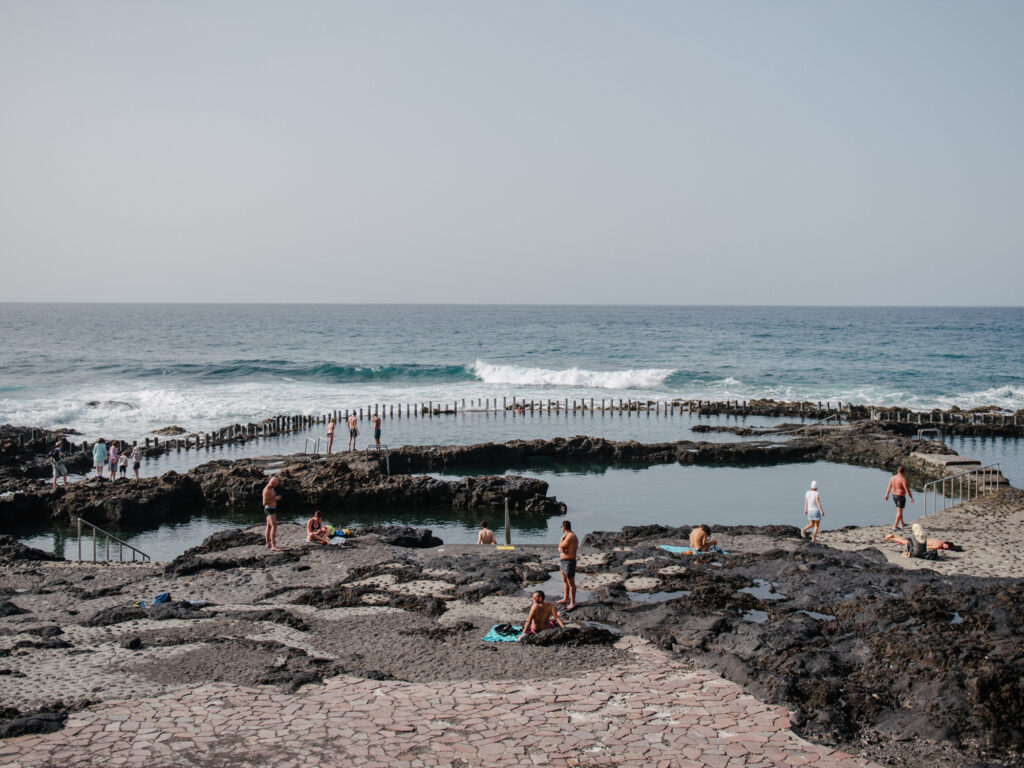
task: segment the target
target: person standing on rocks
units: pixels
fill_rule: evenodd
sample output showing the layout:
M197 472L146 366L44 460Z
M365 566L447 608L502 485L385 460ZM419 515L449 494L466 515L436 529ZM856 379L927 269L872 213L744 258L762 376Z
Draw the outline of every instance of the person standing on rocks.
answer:
M564 594L562 599L555 602L560 604L567 603L565 611L570 611L576 608L576 589L575 578L577 562L578 538L572 530L570 521L566 520L561 523L562 535L558 547L560 558L560 569L562 573Z
M348 451L356 450L356 439L359 433L357 426L357 416L354 410L348 418L347 421L349 432Z
M136 480L140 479L139 471L140 472L142 454L140 449L137 445L132 451L133 469Z
M481 522L481 529L478 534L477 545L493 545L496 543L493 530L489 529L487 522Z
M94 445L92 453L94 466L97 478L103 479L103 469L107 459L107 445L101 436Z
M374 428L374 436L376 448L380 449L381 425L381 418L375 413L372 417L372 421Z
M897 473L890 480L886 492L884 500L888 501L891 492L897 511L896 518L893 526L893 530L902 530L904 526L903 513L908 495L912 503L915 502L904 474L904 468L901 464L897 469Z
M108 451L108 457L110 468L110 480L113 481L116 479L116 474L118 462L119 451L118 446L118 442L115 440L110 443Z
M279 480L276 476L271 478L263 490L262 497L266 519L266 526L265 535L266 547L272 551L277 552L283 551L276 546L276 538L277 524L276 511L277 503L281 500L281 496L277 493L276 489L279 484Z
M329 422L326 435L327 439L327 448L326 452L328 456L331 454L335 433L335 429L336 423L334 418L332 417Z
M52 486L56 489L58 477L63 477L63 483L66 487L68 480L68 471L65 462L65 458L63 450L63 441L59 440L56 444L50 454L52 469Z
M809 529L813 529L811 540L815 543L821 519L824 515L823 509L816 481L812 481L810 488L805 494L804 513L809 521L807 525L801 529L801 537L806 537L806 533Z

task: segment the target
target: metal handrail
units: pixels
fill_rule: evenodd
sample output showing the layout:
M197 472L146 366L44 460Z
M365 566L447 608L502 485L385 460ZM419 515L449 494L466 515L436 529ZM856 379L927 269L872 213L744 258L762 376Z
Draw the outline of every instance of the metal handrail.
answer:
M924 502L924 514L928 515L928 504L929 492L932 496L932 514L938 511L938 500L941 495L943 510L947 508L947 501L946 483L949 483L949 506L954 506L974 499L1002 483L1000 463L980 467L975 467L969 470L928 482L922 488L922 495Z
M307 455L308 451L310 442L314 443L314 449L313 451L314 455L319 455L321 437L314 438L306 437L305 442L303 453Z
M106 555L105 560L110 560L110 545L111 539L119 544L119 561L124 563L123 552L124 546L132 550L132 562L136 561L136 553L141 556L143 562L151 562L151 557L142 551L79 517L76 516L78 537L78 562L82 561L82 523L92 528L93 552L93 562L97 562L97 533L103 534L106 538Z

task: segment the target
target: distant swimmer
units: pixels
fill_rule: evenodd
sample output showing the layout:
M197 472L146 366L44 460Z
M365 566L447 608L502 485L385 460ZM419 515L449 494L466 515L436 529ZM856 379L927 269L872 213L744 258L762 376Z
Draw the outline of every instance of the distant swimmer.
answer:
M815 542L821 520L825 513L824 513L819 493L817 489L818 486L816 481L812 481L810 488L805 494L804 513L809 522L805 527L801 529L801 536L806 538L806 533L809 529L813 529L811 540Z
M904 526L903 513L908 495L912 503L915 502L904 474L904 468L902 465L897 468L897 474L892 477L888 484L884 500L888 500L891 492L897 511L896 518L893 526L893 530L902 530Z
M380 446L381 430L381 418L375 413L372 417L372 421L374 429L374 436L376 447L379 448Z
M359 433L357 428L358 420L355 411L353 411L348 418L347 422L349 433L348 450L355 450L356 446L356 439Z
M489 529L487 522L481 522L481 529L478 534L477 545L493 545L496 543L493 530Z
M563 580L563 598L557 603L568 603L565 610L570 611L576 607L576 589L575 578L577 562L578 538L572 530L570 521L566 520L560 524L563 532L558 547L560 558L560 568Z

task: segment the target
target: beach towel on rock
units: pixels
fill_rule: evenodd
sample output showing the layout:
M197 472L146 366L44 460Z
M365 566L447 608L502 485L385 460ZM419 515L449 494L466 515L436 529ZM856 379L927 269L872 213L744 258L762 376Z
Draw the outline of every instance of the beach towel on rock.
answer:
M505 624L495 624L482 639L485 642L515 642L522 631L522 626L516 626Z
M659 545L661 549L669 552L675 554L690 556L697 554L722 554L729 555L727 551L718 548L717 545L713 546L705 552L695 552L689 547L685 547L674 545Z

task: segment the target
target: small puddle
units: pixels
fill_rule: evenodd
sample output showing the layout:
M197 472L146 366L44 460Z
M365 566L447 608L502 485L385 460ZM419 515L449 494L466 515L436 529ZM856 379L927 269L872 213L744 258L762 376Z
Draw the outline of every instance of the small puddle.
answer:
M760 610L748 610L742 615L742 619L749 622L761 624L765 623L768 619L768 613Z
M661 592L645 593L633 592L627 593L631 602L642 603L657 603L691 595L691 590L678 590L680 591Z
M581 623L585 626L591 627L608 631L616 635L622 635L623 633L622 629L616 626L593 621L585 620Z
M759 600L782 600L787 599L787 596L775 591L776 584L762 579L754 579L755 585L753 586L739 589L738 592L750 594Z
M562 576L560 570L550 572L549 578L546 582L526 585L523 589L523 592L530 595L539 590L543 591L546 599L550 602L561 599L564 593ZM594 590L587 590L577 589L576 597L577 603L590 599ZM578 584L580 574L578 572L577 577ZM555 607L560 607L557 603Z
M835 621L836 617L835 616L819 613L807 610L801 610L797 612L799 612L809 616L817 620L822 621Z
M962 616L957 612L955 612L953 617L950 622L952 624L962 624L964 620Z

